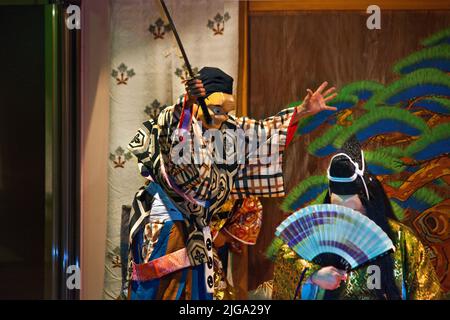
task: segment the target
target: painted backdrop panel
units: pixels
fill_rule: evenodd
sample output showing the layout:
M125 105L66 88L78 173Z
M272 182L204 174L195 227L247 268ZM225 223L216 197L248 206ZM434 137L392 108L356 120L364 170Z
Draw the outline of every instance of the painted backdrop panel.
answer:
M406 75L393 72L393 67L398 61L423 48L421 41L439 31L450 27L450 11L410 11L406 12L394 11L383 11L381 18L381 30L367 30L366 25L367 16L365 12L314 12L266 13L251 16L249 32L250 45L249 50L249 115L256 118L261 118L274 114L290 103L302 99L307 88L315 89L322 81L326 80L339 89L350 83L369 79L386 87L397 80L401 79ZM264 252L273 237L275 228L287 214L280 209L283 199L262 199L264 210L262 229L257 245L249 249L249 290L256 288L261 282L272 279L273 266L264 256ZM288 147L285 168L285 174L288 191L310 176L324 174L330 156L319 157L308 153L306 147L330 127L325 124L311 132L300 136ZM449 289L448 268L448 260L450 244L444 239L449 230L443 230L443 238L438 241L445 244L446 249L430 250L430 254L438 268L442 280ZM406 216L405 223L414 229L428 246L432 240L414 222L420 213L416 211L413 216ZM434 190L440 199L449 199L448 180L447 184ZM352 110L354 116L364 112L364 107L355 105ZM447 115L438 115L437 121L445 123L449 120ZM383 141L372 141L378 146L383 145ZM361 99L356 104L366 102Z

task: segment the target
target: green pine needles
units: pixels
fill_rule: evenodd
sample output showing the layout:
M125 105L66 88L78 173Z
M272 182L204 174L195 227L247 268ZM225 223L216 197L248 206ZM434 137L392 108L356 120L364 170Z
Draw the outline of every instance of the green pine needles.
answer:
M328 184L328 178L324 175L319 176L311 176L304 180L299 184L295 187L293 189L285 199L281 205L281 209L286 212L291 212L295 211L294 205L306 192L312 188L317 187L321 187L325 188Z
M351 126L341 134L339 134L333 144L336 148L340 148L351 136L357 133L382 120L396 120L417 129L421 132L425 132L429 130L428 129L427 124L419 117L412 114L406 110L398 108L392 107L377 107L377 108L368 113L365 114L355 121L352 126Z
M442 59L446 60L450 60L450 44L442 44L440 45L426 48L416 52L401 60L394 65L393 71L398 74L404 74L406 69L413 66L421 63L426 60L438 60Z
M421 42L422 45L428 47L437 45L443 43L441 42L449 41L450 39L450 28L448 28L436 33L429 37L425 39Z
M421 135L419 139L411 144L405 149L405 153L410 156L415 154L423 150L434 143L450 138L450 123L444 123L432 128L428 134Z
M379 91L370 99L365 104L364 108L368 109L372 109L378 106L388 105L387 101L392 97L410 88L421 85L436 85L450 88L450 77L446 73L434 68L425 68L409 73L398 80L392 83L383 90ZM403 107L407 106L404 102ZM411 98L417 98L416 96Z

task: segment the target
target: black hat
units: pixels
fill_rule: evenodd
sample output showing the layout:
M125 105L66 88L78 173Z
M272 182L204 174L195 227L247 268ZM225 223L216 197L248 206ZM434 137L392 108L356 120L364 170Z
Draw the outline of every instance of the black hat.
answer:
M199 72L199 79L201 80L206 91L207 96L215 92L221 92L229 94L232 94L233 86L233 78L221 70L217 68L211 67L203 67Z
M369 198L369 195L367 185L369 176L367 171L363 153L360 145L356 138L352 137L345 143L339 153L338 153L331 159L328 171L329 187L331 193L342 195L358 194L363 193Z

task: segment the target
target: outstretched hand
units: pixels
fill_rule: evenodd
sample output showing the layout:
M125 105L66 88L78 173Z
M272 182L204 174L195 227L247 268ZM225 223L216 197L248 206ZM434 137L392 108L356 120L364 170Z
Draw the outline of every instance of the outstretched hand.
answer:
M335 87L332 87L323 92L328 85L328 82L324 81L314 93L311 89L307 89L307 95L301 105L297 107L298 112L302 114L303 116L307 116L314 115L320 112L325 110L336 111L337 107L329 106L326 103L335 98L338 94L334 92L336 90Z

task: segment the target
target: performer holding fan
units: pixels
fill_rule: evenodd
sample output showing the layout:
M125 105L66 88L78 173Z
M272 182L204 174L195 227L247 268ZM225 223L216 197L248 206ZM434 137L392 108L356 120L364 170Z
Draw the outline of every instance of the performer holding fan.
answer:
M276 238L273 245L280 247L276 251L273 290L272 298L277 299L406 299L438 299L440 295L440 285L434 269L422 244L407 227L396 221L391 206L380 182L365 169L364 156L356 139L352 139L343 146L343 152L335 155L331 160L328 172L329 190L325 199L326 204L309 206L295 213L282 222L276 231Z
M308 261L312 261L322 266L327 266L331 265L342 270L351 271L395 249L391 240L383 230L371 220L355 210L342 206L329 204L309 206L295 213L286 219L276 230L276 235L285 241L295 252Z

